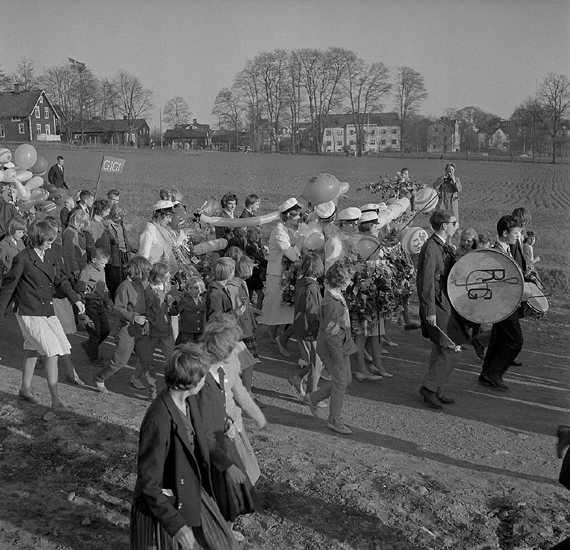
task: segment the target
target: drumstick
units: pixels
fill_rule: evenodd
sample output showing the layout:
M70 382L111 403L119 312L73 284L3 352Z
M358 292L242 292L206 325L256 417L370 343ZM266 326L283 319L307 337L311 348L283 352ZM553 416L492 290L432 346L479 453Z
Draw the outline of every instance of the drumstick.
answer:
M454 351L456 352L460 352L462 347L454 343L448 335L436 324L434 326L447 338L454 347Z

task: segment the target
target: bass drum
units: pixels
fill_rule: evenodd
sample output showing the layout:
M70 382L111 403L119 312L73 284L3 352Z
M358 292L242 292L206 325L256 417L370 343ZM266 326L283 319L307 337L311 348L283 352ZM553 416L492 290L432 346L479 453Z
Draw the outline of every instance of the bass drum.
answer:
M503 320L510 316L517 308L522 300L524 288L524 280L522 272L516 262L508 256L497 250L491 249L483 249L470 252L459 259L450 271L447 284L449 298L456 311L463 317L475 323L495 323Z

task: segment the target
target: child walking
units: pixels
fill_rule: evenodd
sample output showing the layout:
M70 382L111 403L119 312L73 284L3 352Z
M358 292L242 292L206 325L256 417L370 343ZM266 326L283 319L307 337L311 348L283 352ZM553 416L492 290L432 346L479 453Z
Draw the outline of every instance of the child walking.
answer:
M226 362L239 341L241 336L241 331L234 319L231 323L226 316L216 316L204 327L203 344L205 351L209 354L211 363L204 385L197 396L198 408L207 431L212 431L217 441L233 465L223 471L213 466L211 473L214 496L222 514L227 521L232 522L240 515L254 512L257 498L249 478L245 473L245 468L235 444L236 432L234 424L228 416L226 409Z
M295 291L294 316L293 329L301 354L307 364L297 374L289 378L289 382L301 398L306 394L302 384L303 378L308 375L307 386L307 392L313 392L317 390L323 365L316 351L316 343L319 330L319 314L322 300L321 291L317 279L324 275L324 262L318 254L311 252L304 255L301 267L300 277L297 279Z
M175 343L177 345L192 342L197 343L203 331L205 320L205 285L203 279L198 276L190 276L186 282L184 293L178 304L174 307L173 315L179 315L179 333Z
M228 313L232 311L232 306L231 297L226 287L229 281L234 278L235 272L235 261L228 257L222 257L217 260L213 267L212 272L213 279L208 286L205 303L205 316L207 321L217 313Z
M141 363L146 360L145 353L147 353L148 345L144 345L144 340L148 335L149 331L147 319L145 315L145 284L152 266L148 260L141 256L135 256L128 263L125 270L127 278L118 287L115 298L114 309L118 319L118 331L116 337L116 345L111 361L94 378L94 383L97 390L102 393L109 393L104 381L126 365L134 349Z
M104 248L96 248L89 263L82 269L77 286L78 291L85 298L85 315L91 319L91 323L86 323L86 330L89 336L88 340L81 344L88 356L90 364L101 367L105 364L99 358L99 347L110 333L110 329L107 312L112 310L112 305L106 283L105 268L110 256Z
M66 278L61 277L54 253L49 249L58 232L46 221L33 221L28 230L28 247L15 256L10 271L6 274L0 293L0 318L4 317L5 312L12 299L16 303L17 309L16 317L24 338L24 352L22 381L19 393L20 398L33 404L39 404L40 400L30 391L38 353L45 356L45 368L48 387L51 395L51 405L54 410L62 410L66 408L60 398L58 391L58 356L70 353L71 347L53 307L53 294L54 286L60 288L77 307L80 313L84 313L84 306Z
M134 377L145 382L149 392L149 400L154 400L157 394L156 383L156 372L154 366L153 354L156 347L160 347L166 362L170 357L175 347L173 333L171 314L171 307L175 298L171 293L170 278L171 274L168 264L158 262L153 265L149 275L148 285L145 291L146 314L149 324L149 334L142 345L147 348L144 357L136 371Z
M225 404L229 427L233 424L235 434L232 438L236 446L246 472L253 486L260 477L260 468L253 449L249 441L242 419L242 409L256 422L259 428L264 428L267 422L263 413L243 383L240 373L240 365L237 341L239 334L239 326L236 320L232 315L224 314L218 314L215 318L208 322L203 337L203 346L214 360L210 370L214 370L213 375L218 375L217 370L221 364L225 374L224 378ZM227 351L223 351L226 339L228 343L228 350L233 340L236 344L229 356L224 360L220 359ZM230 438L232 430L226 428L226 436Z
M25 246L22 240L26 230L26 223L24 219L18 216L9 220L7 227L7 233L0 242L0 287L2 284L2 279L4 275L8 273L12 265L13 259L18 253L24 250Z
M322 414L317 404L330 396L329 413L327 427L335 432L346 435L352 434L352 430L344 424L341 417L342 407L346 390L352 380L350 362L350 356L358 350L352 338L349 311L345 300L342 294L350 282L352 274L346 267L339 262L335 262L327 271L325 277L326 287L319 314L319 330L317 338L317 352L323 361L332 378L317 390L306 394L304 398L305 403L310 406L312 414L318 418L322 418Z

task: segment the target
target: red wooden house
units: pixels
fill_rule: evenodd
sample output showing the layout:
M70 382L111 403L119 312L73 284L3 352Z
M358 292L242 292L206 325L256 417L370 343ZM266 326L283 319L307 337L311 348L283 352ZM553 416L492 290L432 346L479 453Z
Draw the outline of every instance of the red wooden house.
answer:
M61 137L56 134L56 122L59 116L43 90L20 92L18 83L14 85L14 91L0 93L0 140L7 142L59 141Z

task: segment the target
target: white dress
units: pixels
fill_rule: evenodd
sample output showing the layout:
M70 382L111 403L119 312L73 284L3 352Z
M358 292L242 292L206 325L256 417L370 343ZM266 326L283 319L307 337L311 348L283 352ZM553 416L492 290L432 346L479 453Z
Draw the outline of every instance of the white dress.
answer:
M297 261L300 257L299 249L295 246L296 242L297 231L289 229L281 223L278 223L272 232L269 241L269 251L266 284L266 296L263 304L262 315L258 320L258 324L274 325L293 324L294 310L293 306L283 303L282 296L282 288L281 284L282 280L283 268L282 260L284 255L292 261Z

